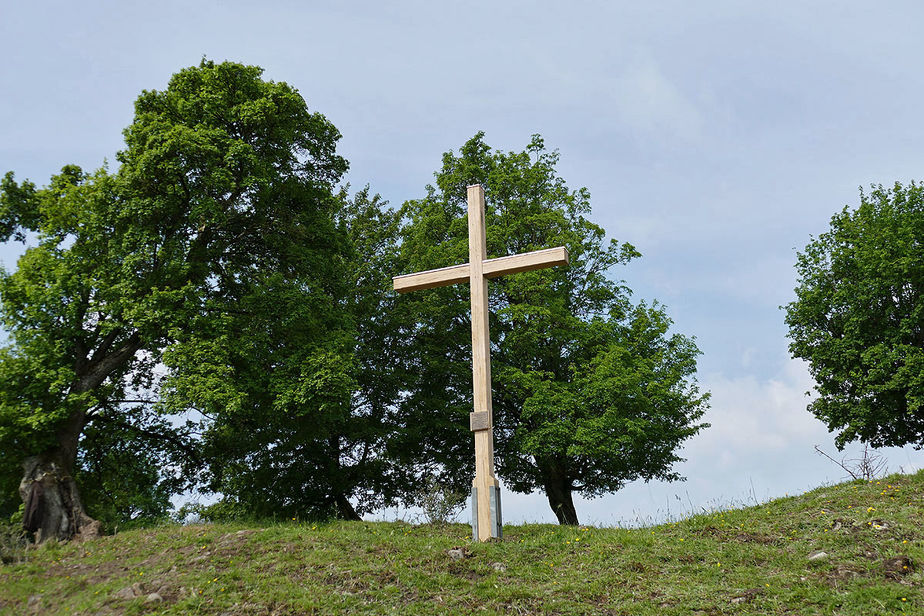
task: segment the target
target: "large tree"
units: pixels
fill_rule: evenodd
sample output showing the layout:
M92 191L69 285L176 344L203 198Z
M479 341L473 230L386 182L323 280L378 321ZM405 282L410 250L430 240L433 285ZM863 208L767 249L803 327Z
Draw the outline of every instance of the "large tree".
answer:
M813 239L798 256L796 266L799 277L795 300L785 307L792 356L805 359L816 382L818 397L809 404L809 410L837 434L836 443L839 448L856 439L874 446L924 445L924 228L924 187L915 183L905 186L897 183L891 189L878 186L860 194L860 205L855 209L846 208L832 217L829 230Z
M117 431L140 442L168 443L196 463L197 450L184 428L158 418L164 409L150 403L158 385L156 366L166 348L170 358L217 364L207 340L229 337L264 354L280 336L279 322L312 332L319 339L298 358L302 365L322 364L338 341L337 256L343 241L334 221L336 200L332 189L348 165L334 150L340 134L321 114L310 112L298 92L286 84L262 80L259 67L206 61L175 74L164 91L146 91L136 100L134 121L125 131L126 148L116 156L120 166L115 174L103 170L90 174L69 165L43 189L7 174L0 189L0 239L35 239L12 272L0 275L0 312L11 343L0 351L0 457L25 461L20 493L27 502L26 523L41 539L97 532L98 526L81 502L77 479L93 480L93 471L120 454L111 447ZM198 409L200 394L212 384L218 392L202 402L210 403L223 392L235 393L220 380L194 386L179 376L173 383L173 410L185 391L185 409ZM278 320L266 302L274 302L282 311L301 301L298 324L290 313ZM307 407L320 404L326 392L308 391L299 402ZM230 408L240 401L231 394L224 401ZM296 371L296 377L311 379L313 374Z
M513 275L492 281L490 288L490 317L497 472L509 488L519 492L544 491L560 524L578 524L572 495L576 492L590 497L617 490L633 479L676 479L677 447L705 426L698 422L705 410L708 396L698 393L694 378L698 351L692 339L669 331L670 321L659 304L632 303L627 285L611 277L614 270L640 255L631 245L605 240L605 230L587 219L591 200L586 189L571 191L556 173L557 153L547 151L537 135L523 152L492 152L479 133L462 147L459 154L446 153L434 186L428 186L426 196L403 206L402 264L409 272L467 262L466 185L477 183L485 185L487 240L489 258L566 244L570 254L570 266ZM467 430L471 393L469 293L465 284L405 295L408 319L406 335L415 341L410 351L409 387L402 407L407 428L401 448L428 462L459 489L467 489L473 474L471 438Z
M223 496L220 502L203 510L207 516L242 515L358 519L361 514L394 502L410 485L402 469L383 454L388 438L396 428L392 410L401 388L401 365L391 344L394 294L388 292L397 242L397 215L366 188L350 198L345 188L338 195L332 217L345 243L342 250L325 255L336 263L337 279L328 281L337 300L318 311L304 287L317 282L303 273L273 274L274 283L261 282L239 310L223 310L224 320L191 328L189 339L169 350L167 362L173 368L168 384L168 401L176 397L180 408L191 400L209 420L203 439L207 486ZM299 246L318 246L312 239L292 237Z

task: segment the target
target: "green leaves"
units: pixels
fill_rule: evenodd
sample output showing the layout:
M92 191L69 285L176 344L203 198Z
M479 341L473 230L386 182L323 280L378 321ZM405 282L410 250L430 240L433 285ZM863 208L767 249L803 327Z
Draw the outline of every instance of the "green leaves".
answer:
M838 431L838 447L857 439L879 447L924 443L924 415L920 413L923 393L921 372L924 348L924 190L914 182L908 187L897 184L891 189L876 187L868 194L861 192L861 203L854 212L846 208L832 217L829 231L812 240L797 258L798 283L795 301L786 306L791 353L808 361L820 395L808 408L833 431Z
M696 423L705 410L707 397L699 393L693 379L697 349L692 340L678 334L668 335L670 321L660 306L632 305L629 287L613 277L614 269L641 255L629 244L605 240L605 231L587 219L591 199L587 189L569 190L555 170L558 154L546 151L542 139L535 135L525 152L494 152L486 145L480 132L455 153L444 154L442 167L425 198L406 202L401 210L407 221L401 230L402 271L419 271L468 261L465 186L477 182L485 185L488 254L490 258L566 244L570 255L570 266L522 273L493 280L490 287L494 415L498 471L506 485L519 492L542 488L553 499L577 489L590 496L615 490L634 478L677 478L669 469L679 459L672 451L705 425ZM409 392L402 408L419 441L420 459L439 462L458 489L464 489L472 476L470 438L465 421L471 405L469 296L464 284L409 294L400 299L412 320L404 334L413 338Z
M0 241L8 241L11 237L16 241L25 242L26 232L36 230L39 218L36 195L36 188L33 183L26 181L21 184L15 183L13 171L7 171L0 183Z
M606 240L604 230L587 219L591 199L586 189L570 190L556 172L557 156L535 135L524 152L493 152L480 134L443 158L443 168L424 196L394 211L366 188L351 196L346 187L333 191L348 165L335 151L339 133L323 115L311 111L294 87L264 80L259 67L205 61L175 74L165 89L142 92L114 173L65 166L43 189L7 174L0 183L0 239L36 238L12 273L0 273L0 316L11 337L10 347L0 350L0 451L4 456L57 455L90 485L90 505L104 508L107 518L153 515L164 508L166 494L184 484L175 469L225 495L228 508L257 515L352 516L415 492L411 475L439 466L454 485L467 490L470 456L466 426L471 388L467 289L455 286L399 298L390 290L391 275L467 262L466 185L477 182L487 186L487 248L491 258L566 244L571 267L524 273L492 282L491 308L495 366L495 406L501 474L515 489L599 493L634 477L668 476L674 447L696 431L705 401L692 382L697 351L691 340L670 334L663 309L632 304L628 287L613 277L613 269L641 255L630 245ZM113 469L126 464L139 489L119 490ZM169 414L198 418L194 428L163 421ZM148 449L132 463L123 443Z
M348 165L335 151L339 133L322 115L310 111L299 93L286 84L263 81L259 67L204 61L175 75L164 91L146 91L138 98L115 175L67 166L43 188L5 176L0 185L0 238L21 239L34 232L38 244L29 248L13 273L0 275L0 315L11 336L11 347L0 352L0 451L4 456L57 455L66 467L74 466L78 450L93 499L112 491L112 476L99 470L125 458L115 433L130 435L133 443L171 438L193 451L190 432L156 421L156 413L202 412L203 447L227 441L214 435L231 435L241 416L254 423L284 408L314 423L323 414L334 414L340 426L351 396L350 320L342 308L349 284L345 272L349 240L334 220L340 205L332 189ZM134 476L151 484L135 493L152 512L162 506L169 468L190 467L176 457L183 448L152 448L152 457L139 457ZM160 393L166 394L147 415L134 412L127 400L141 398L155 401ZM236 451L243 459L265 443L240 438ZM332 473L320 476L318 493L330 495ZM230 459L215 455L213 466ZM81 435L91 419L92 434ZM153 369L162 361L168 374Z

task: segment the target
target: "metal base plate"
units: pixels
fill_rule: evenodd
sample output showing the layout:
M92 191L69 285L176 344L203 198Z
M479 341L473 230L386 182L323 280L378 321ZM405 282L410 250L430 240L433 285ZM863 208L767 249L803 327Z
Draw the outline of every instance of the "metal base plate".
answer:
M502 524L501 505L500 488L496 486L489 489L490 521L491 521L490 538L502 538ZM477 510L478 512L478 488L473 486L471 494L472 518L473 538L474 542L479 540L479 532Z

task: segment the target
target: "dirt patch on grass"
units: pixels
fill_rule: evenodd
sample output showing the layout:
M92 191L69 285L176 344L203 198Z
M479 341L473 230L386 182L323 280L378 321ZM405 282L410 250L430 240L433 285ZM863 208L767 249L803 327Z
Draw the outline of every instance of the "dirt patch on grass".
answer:
M901 555L895 557L883 559L883 569L887 578L894 580L899 580L905 576L914 572L915 566L911 558L905 555Z
M712 526L705 526L694 533L700 536L713 537L721 541L753 544L770 545L779 543L781 541L780 537L767 535L760 533L745 531L737 531L719 528Z
M733 540L739 543L770 545L778 543L780 540L779 538L759 533L747 532L739 532L732 537Z

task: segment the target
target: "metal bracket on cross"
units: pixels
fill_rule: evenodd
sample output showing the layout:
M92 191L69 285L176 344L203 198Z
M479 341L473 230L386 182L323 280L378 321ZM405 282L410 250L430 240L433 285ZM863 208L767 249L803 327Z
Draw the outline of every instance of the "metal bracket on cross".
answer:
M502 539L501 495L499 486L489 488L488 494L489 496L488 502L490 514L489 525L489 537L493 538ZM473 540L476 541L480 540L479 531L479 523L477 513L479 511L478 494L478 487L473 485L471 493Z

